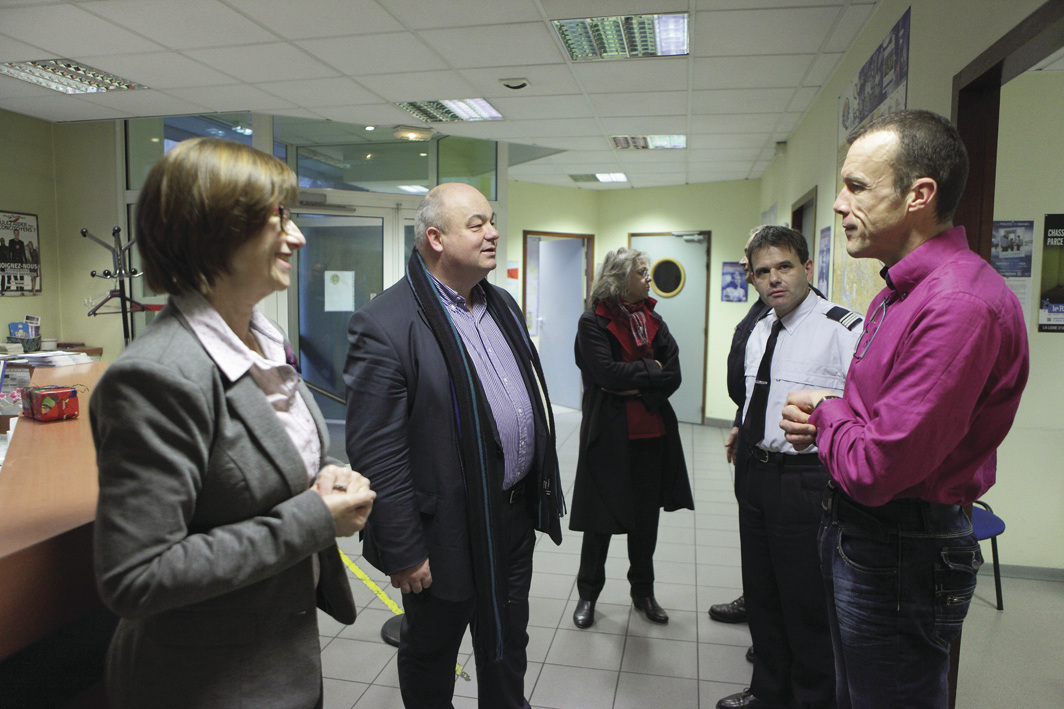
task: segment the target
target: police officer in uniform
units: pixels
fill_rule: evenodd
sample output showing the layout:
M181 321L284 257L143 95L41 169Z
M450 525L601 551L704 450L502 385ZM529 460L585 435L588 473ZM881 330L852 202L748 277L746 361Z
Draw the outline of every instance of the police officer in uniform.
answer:
M814 448L798 453L786 441L778 423L789 391L808 388L808 382L818 382L817 388L842 393L846 375L861 328L862 317L822 298L809 286L814 270L804 236L789 228L766 225L756 233L746 249L755 288L771 309L755 326L747 343L744 366L746 389L740 437L748 455L743 474L736 474L746 612L756 655L750 689L719 700L717 709L835 707L834 663L816 540L822 510L820 502L829 478Z

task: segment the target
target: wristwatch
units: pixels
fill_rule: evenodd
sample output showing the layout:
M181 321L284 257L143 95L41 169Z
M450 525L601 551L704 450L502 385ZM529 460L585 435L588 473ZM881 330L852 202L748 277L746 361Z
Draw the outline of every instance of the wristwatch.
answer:
M815 412L824 401L831 399L841 399L842 397L835 395L826 395L820 399L814 407L813 411Z

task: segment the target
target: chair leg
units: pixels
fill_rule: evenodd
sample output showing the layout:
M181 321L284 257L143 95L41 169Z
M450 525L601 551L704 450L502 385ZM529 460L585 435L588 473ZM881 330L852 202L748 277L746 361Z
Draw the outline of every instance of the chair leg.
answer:
M1001 581L996 537L991 538L993 568L994 572L997 598L997 608L999 611L1003 610L1003 603Z

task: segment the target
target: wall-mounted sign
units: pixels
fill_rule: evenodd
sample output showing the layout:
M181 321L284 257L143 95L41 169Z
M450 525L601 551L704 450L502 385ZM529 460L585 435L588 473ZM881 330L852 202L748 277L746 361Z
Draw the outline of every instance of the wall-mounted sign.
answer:
M37 215L14 212L0 211L0 295L35 295L41 293L42 285L40 274L40 245Z

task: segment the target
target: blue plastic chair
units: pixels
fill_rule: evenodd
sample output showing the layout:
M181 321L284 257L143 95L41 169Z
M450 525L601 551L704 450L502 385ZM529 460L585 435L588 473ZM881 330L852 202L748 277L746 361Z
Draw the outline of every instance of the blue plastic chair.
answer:
M994 514L991 507L986 503L980 500L976 500L972 508L972 515L971 519L974 533L977 539L981 541L989 539L991 543L993 566L997 599L997 610L1003 610L1003 602L997 542L996 537L1005 531L1006 527L1005 523L1001 518Z

